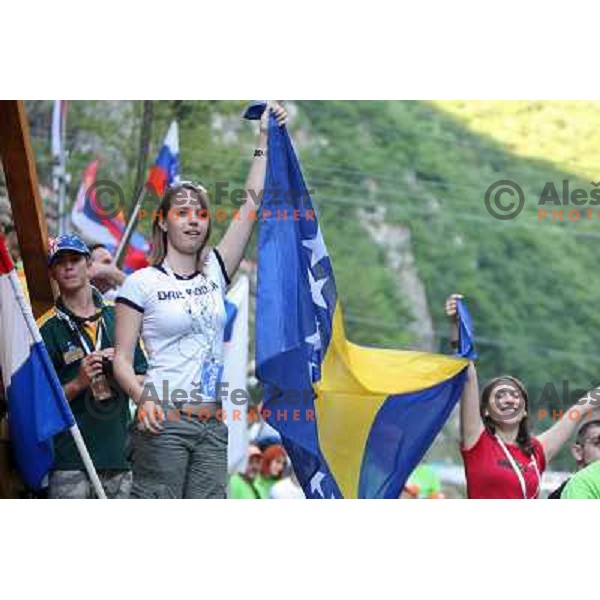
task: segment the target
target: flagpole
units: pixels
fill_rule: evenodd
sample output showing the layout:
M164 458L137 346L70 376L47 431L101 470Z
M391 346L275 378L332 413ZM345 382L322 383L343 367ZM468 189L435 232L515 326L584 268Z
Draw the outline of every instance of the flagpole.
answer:
M113 259L113 264L120 267L123 262L126 248L133 233L137 220L138 215L147 192L146 185L143 185L139 191L132 211L130 216L128 222ZM179 176L179 153L178 130L177 121L173 120L170 125L162 148L167 147L171 155L171 161L175 160L175 165L170 164L167 171L170 175L167 178L167 187L171 182L171 176L174 175L175 181ZM156 194L157 190L154 184L150 183L152 176L152 166L147 183L155 188L150 192Z
M134 228L136 224L138 215L146 194L146 189L143 185L139 193L125 230L122 236L117 249L113 258L113 263L120 267L124 259L125 250L133 233Z
M60 135L61 139L60 158L60 171L59 204L59 234L66 234L66 153L65 148L66 126L66 107L61 106Z
M78 450L89 478L99 499L107 499L107 498L92 461L84 441L77 423L70 427L70 431Z
M99 499L106 499L105 493L77 424L76 423L70 427L70 431L79 452L89 478ZM40 334L31 309L25 300L22 290L18 281L14 266L9 277L10 283L28 328L31 338L35 341L40 340Z
M57 228L60 235L66 233L67 224L66 213L66 183L67 179L66 166L66 151L65 147L66 131L66 101L57 100L54 104L52 123L52 143L53 165L53 190L57 204Z
M62 216L61 195L61 157L62 153L60 135L61 137L60 126L57 128L57 122L60 124L60 101L54 101L52 120L52 146L53 166L52 170L53 180L53 190L57 211L57 220L58 234L62 233Z

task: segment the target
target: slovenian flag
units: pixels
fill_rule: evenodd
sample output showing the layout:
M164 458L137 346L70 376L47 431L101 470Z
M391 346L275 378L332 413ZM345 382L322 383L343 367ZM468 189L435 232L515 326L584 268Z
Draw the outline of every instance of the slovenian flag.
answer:
M6 248L4 238L0 237L0 362L7 400L9 429L17 465L25 482L34 489L40 488L53 463L52 439L54 435L75 425L74 419L28 304L24 298L14 266Z
M150 169L146 186L149 193L159 196L163 195L165 188L177 182L179 178L180 166L178 124L174 120L170 125L165 139L156 159L155 163Z
M459 357L420 352L362 347L346 339L332 264L302 172L288 133L270 116L267 167L259 240L258 277L256 319L256 353L257 375L265 387L264 416L279 432L307 498L398 498L409 475L420 461L448 418L459 399L466 380L467 360L475 355L472 343L464 339ZM460 306L461 335L472 335L472 328L465 306ZM282 191L290 201L281 206Z

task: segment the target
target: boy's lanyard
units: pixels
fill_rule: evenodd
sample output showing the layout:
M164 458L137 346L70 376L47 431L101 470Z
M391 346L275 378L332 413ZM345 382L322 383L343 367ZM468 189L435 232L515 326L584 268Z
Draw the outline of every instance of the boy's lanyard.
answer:
M74 324L69 315L57 308L56 311L60 319L66 322L71 332L77 336L82 348L86 355L90 354L101 349L103 325L103 319L101 316L98 320L96 339L94 347L91 347L78 326Z
M526 485L523 475L516 462L503 441L498 435L494 435L509 462L519 481L522 493L524 499L528 499ZM541 477L534 457L531 463L533 466L536 473L538 484L537 488L531 499L535 499L539 490Z

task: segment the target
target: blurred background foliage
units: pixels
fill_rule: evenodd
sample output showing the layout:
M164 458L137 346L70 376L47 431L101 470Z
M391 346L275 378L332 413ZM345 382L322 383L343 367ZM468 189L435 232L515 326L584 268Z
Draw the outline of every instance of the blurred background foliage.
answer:
M600 121L600 103L584 101L305 101L288 103L291 119L289 127L301 159L333 263L349 338L360 344L402 348L413 342L408 325L414 317L413 307L398 285L398 274L389 265L384 248L365 231L363 215L383 211L385 222L408 230L417 273L423 284L439 351L448 352L443 304L446 295L457 290L465 294L473 314L480 353L479 370L481 380L503 373L514 374L526 383L534 403L532 425L535 432L551 424L550 418L537 420L537 409L565 409L570 400L563 398L563 381L567 380L570 390L591 388L600 378L596 358L600 345L595 333L600 324L595 298L600 297L600 281L596 279L596 247L600 238L598 208L590 221L569 222L565 205L563 221L538 220L538 199L546 181L554 181L560 193L563 179L589 193L600 176L596 169L600 152L593 136ZM153 101L147 169L154 159L172 118L179 120L182 178L200 181L211 191L222 181L231 189L242 186L251 160L256 125L241 120L244 101ZM70 200L74 197L84 166L95 157L102 157L99 177L118 181L130 202L134 195L144 105L142 101L69 101L67 124L68 169L71 175ZM487 213L483 199L489 185L502 178L517 182L525 192L525 210L515 220L497 221ZM50 132L52 101L26 102L41 183L51 183ZM554 468L569 468L573 465L565 451L555 461ZM142 222L139 230L148 232L149 219ZM226 224L216 223L216 238ZM256 233L249 254L254 258Z

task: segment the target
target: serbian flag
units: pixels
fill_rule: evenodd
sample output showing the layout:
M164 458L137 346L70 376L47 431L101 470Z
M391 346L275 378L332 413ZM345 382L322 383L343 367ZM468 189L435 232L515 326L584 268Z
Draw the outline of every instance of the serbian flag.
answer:
M7 399L9 428L17 465L25 482L34 489L40 488L53 463L52 436L76 424L28 304L25 300L16 271L6 248L4 238L0 236L0 365Z
M146 186L149 193L153 193L161 197L164 192L165 188L177 182L179 178L180 166L178 125L175 120L170 125L165 139L154 164L150 169Z
M115 216L108 214L105 208L98 201L96 190L102 192L102 186L94 190L99 162L98 160L94 160L86 167L71 213L71 219L73 224L84 238L93 242L104 244L114 255L126 227L126 221L122 209ZM148 265L146 257L149 251L149 244L142 234L134 231L125 254L123 265L125 271L130 272L144 267ZM109 194L111 190L107 187L104 193Z

